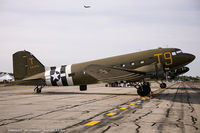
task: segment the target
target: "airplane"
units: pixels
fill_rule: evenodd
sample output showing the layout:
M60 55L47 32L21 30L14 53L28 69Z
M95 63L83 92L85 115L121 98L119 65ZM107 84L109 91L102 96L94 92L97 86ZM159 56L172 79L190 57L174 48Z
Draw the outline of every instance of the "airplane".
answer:
M34 55L27 51L20 51L13 54L13 69L15 81L14 84L27 85L32 85L36 86L34 90L36 94L37 93L41 93L42 88L45 86L79 86L80 91L87 91L87 84L106 83L111 83L115 82L124 81L131 82L137 90L138 95L142 96L146 96L150 94L151 90L149 81L153 80L158 81L162 81L159 86L162 88L166 88L166 83L162 82L170 77L174 77L189 71L189 67L184 67L195 59L195 56L191 54L182 52L181 49L175 48L157 48L159 49L154 49L133 53L117 56L102 59L80 63L67 65L63 65L58 67L54 66L48 68L43 65Z
M91 8L91 6L84 5L84 8Z

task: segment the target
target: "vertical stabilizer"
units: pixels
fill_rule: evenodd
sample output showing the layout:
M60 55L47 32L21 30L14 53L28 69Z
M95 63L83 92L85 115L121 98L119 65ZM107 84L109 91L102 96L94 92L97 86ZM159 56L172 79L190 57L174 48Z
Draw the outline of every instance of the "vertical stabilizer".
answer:
M34 75L45 71L45 68L43 64L41 64L39 60L33 55L30 52L26 51L20 51L13 54L13 69L15 80L20 80L27 77L32 76Z

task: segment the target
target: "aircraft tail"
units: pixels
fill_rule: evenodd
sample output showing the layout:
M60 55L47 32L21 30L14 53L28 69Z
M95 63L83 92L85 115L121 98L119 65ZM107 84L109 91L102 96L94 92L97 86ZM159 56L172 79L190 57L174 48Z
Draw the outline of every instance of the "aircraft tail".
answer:
M29 52L27 51L20 51L13 54L13 69L15 80L21 80L30 76L33 76L34 75L45 71L45 68L43 64L41 63L40 62L36 57Z

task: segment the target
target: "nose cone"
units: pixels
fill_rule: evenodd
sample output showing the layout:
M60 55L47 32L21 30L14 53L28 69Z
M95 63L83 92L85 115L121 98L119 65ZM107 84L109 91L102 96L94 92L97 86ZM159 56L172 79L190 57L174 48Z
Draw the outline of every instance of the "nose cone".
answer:
M188 57L191 63L196 57L194 55L190 54L189 54L189 57Z
M190 54L185 54L184 57L185 62L189 63L193 61L196 57L194 55Z

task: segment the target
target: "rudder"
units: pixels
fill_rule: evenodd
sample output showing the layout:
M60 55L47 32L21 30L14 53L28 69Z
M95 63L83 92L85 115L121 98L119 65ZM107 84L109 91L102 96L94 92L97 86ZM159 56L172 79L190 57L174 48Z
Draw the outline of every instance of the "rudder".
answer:
M13 54L13 69L15 80L22 80L24 78L40 73L45 71L45 68L43 64L33 55L30 52L26 51L20 51Z

